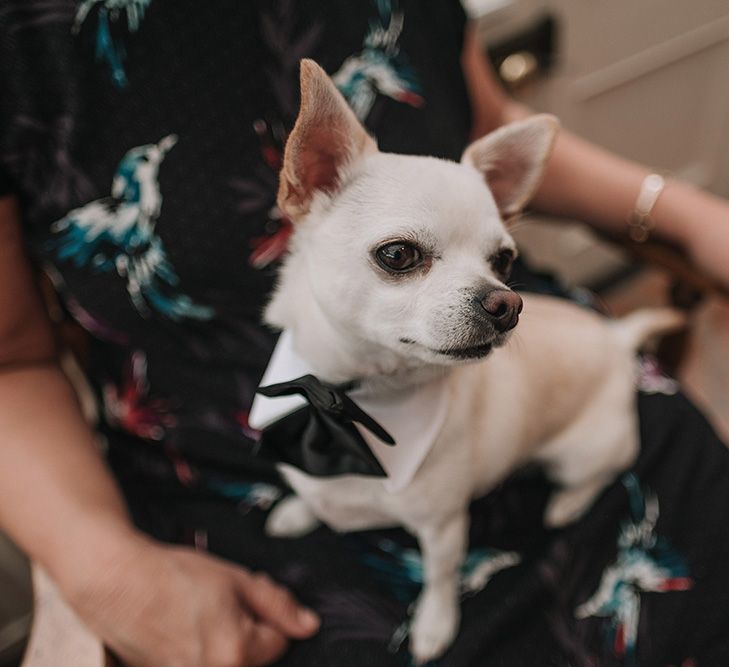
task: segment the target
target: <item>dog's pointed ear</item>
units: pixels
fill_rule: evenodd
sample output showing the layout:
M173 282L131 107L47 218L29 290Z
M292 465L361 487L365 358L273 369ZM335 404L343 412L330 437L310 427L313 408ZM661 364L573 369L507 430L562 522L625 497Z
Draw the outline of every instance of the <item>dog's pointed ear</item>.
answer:
M301 89L301 107L294 127L287 141L279 183L278 200L279 208L293 220L308 212L312 197L318 191L332 193L342 184L348 167L365 154L377 151L377 145L360 123L330 78L314 61L306 59L301 61L300 77Z
M546 114L540 114L521 121L508 124L475 141L465 150L461 162L472 165L482 173L490 189L502 216L507 217L519 212L534 194L540 182L560 124L556 117Z

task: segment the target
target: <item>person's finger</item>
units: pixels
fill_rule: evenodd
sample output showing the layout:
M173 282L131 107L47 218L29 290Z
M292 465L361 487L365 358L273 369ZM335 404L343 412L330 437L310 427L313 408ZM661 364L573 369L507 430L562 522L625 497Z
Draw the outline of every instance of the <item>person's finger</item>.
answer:
M320 623L319 617L314 611L303 606L297 601L289 591L272 581L267 575L258 573L253 574L242 571L238 579L240 583L239 591L243 600L258 617L274 628L284 633L287 637L300 638L309 637L318 630Z
M287 650L289 643L287 638L278 630L264 623L254 623L249 634L249 646L247 652L247 656L246 667L263 667L272 663L282 656Z

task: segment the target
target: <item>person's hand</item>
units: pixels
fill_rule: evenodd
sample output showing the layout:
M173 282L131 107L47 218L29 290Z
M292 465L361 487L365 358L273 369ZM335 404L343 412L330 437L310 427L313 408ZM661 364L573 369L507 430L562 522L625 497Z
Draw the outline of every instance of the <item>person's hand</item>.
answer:
M80 571L65 577L65 594L92 631L130 667L255 667L267 665L279 658L287 649L289 640L309 637L318 630L319 621L314 613L300 606L289 592L268 578L191 549L161 545L144 537L134 535L124 540L123 547L106 551L97 564L90 568L85 562Z

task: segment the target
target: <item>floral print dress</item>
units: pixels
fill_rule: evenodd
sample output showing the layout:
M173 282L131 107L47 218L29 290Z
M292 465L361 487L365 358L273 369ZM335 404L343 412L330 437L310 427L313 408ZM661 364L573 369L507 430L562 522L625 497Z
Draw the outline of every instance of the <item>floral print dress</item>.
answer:
M408 614L422 584L422 565L414 539L401 530L336 535L323 528L294 542L267 538L262 530L267 512L286 492L270 466L255 456L257 434L248 426L248 409L276 339L259 321L292 227L274 203L282 150L298 109L298 61L307 56L320 62L384 150L458 158L468 139L471 115L460 63L465 17L458 0L222 0L0 0L0 194L19 197L28 251L56 286L64 308L90 335L89 376L99 404L99 434L138 524L161 539L185 543L269 572L319 611L325 623L317 638L295 645L281 665L409 665ZM453 648L435 664L450 667L493 665L729 665L729 582L723 572L729 559L729 454L703 420L667 380L645 365L637 401L642 423L642 454L634 469L608 489L585 518L563 531L545 531L540 518L550 489L539 471L523 470L472 507L471 547L461 573L463 624ZM560 292L552 282L522 269L516 280L531 289Z

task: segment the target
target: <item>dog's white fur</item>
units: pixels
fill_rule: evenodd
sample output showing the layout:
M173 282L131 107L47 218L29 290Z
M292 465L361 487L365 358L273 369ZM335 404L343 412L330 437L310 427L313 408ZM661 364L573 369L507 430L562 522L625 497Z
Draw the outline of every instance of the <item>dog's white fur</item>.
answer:
M287 146L278 203L295 221L295 233L266 317L270 324L293 331L298 349L322 380L337 383L360 379L369 391L401 391L446 374L451 408L442 432L411 483L400 493L385 493L381 479L353 475L317 479L285 464L279 468L297 495L279 504L268 519L268 533L280 536L303 534L322 521L339 532L401 525L417 536L423 554L425 582L411 625L411 650L417 662L426 662L447 650L459 624L458 572L467 547L468 505L529 460L543 463L550 478L561 485L548 504L544 521L558 527L578 518L612 479L634 461L638 447L638 428L634 402L634 351L648 335L676 326L681 319L672 311L644 312L614 323L561 300L535 296L524 297L524 311L511 339L474 315L474 295L490 288L508 289L495 273L489 260L499 250L515 247L502 218L519 210L536 189L558 125L552 117L542 116L503 128L468 147L461 164L436 159L380 153L322 70L310 60L302 63L302 109ZM385 242L403 239L413 241L428 256L424 266L406 275L392 277L375 262L373 252ZM476 363L467 363L441 352L487 341L502 347Z

